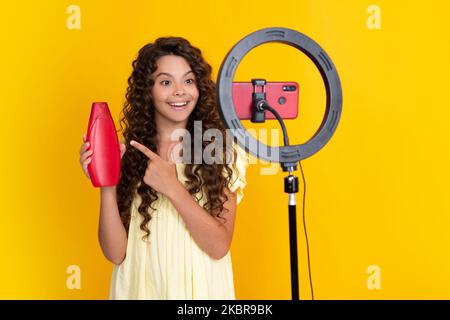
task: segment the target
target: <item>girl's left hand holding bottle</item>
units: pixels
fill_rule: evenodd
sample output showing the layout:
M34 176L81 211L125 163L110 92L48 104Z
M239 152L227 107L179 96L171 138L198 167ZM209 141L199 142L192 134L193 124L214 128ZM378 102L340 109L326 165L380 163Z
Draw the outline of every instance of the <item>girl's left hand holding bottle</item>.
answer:
M90 143L86 141L86 134L84 134L83 137L83 142L85 142L81 145L79 153L80 155L79 161L81 165L83 171L86 176L86 177L90 178L88 168L88 164L91 162L92 158L93 150L89 149L90 147ZM120 158L122 159L123 156L126 151L126 146L124 143L120 142L119 144L120 148Z
M167 161L163 159L157 154L145 146L131 139L130 145L134 147L140 151L148 158L147 167L145 174L143 178L144 183L151 187L156 191L168 196L175 190L174 186L179 183L177 176L176 164L170 161Z

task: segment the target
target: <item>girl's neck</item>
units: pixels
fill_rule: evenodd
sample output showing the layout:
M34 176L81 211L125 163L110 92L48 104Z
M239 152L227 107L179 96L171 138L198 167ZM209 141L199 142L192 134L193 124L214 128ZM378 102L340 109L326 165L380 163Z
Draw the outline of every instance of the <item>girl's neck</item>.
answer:
M157 129L157 134L156 139L158 143L178 142L184 131L185 130L181 130L175 131L178 129L186 129L187 121L179 122L173 122L169 120L162 117L156 117L155 121Z

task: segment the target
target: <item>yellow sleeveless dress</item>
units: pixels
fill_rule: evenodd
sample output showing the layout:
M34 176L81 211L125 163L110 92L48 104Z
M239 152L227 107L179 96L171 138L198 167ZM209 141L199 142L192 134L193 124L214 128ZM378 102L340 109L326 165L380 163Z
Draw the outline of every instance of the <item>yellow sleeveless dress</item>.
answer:
M197 246L183 220L167 197L159 193L159 199L152 204L158 210L152 213L152 218L148 224L150 235L146 243L142 239L144 233L140 228L142 217L137 210L142 199L137 193L132 203L129 233L125 260L119 265L113 265L110 287L109 298L118 300L131 299L152 299L161 300L176 299L185 300L200 299L231 300L235 298L232 264L230 251L222 258L218 260L212 258ZM232 166L233 174L229 188L232 192L237 191L237 204L241 201L246 183L245 175L249 161L249 156L239 145L233 144L237 151L236 164L236 169ZM184 164L176 163L178 179L185 185ZM205 196L198 203L203 205Z

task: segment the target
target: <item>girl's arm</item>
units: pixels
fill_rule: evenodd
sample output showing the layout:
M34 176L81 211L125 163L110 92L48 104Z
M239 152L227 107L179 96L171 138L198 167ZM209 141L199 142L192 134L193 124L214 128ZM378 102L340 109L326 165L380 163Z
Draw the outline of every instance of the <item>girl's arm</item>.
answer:
M125 259L127 243L127 238L126 231L122 223L119 213L117 202L116 187L102 187L100 192L101 196L100 216L98 233L99 243L106 258L113 263L119 265Z
M230 247L234 228L235 213L237 204L237 200L236 193L232 193L226 189L225 193L228 197L228 201L224 203L224 207L230 211L224 210L223 216L226 220L225 224L221 219L212 216L198 204L177 178L176 165L164 160L157 154L145 146L131 139L130 145L141 151L149 159L143 179L144 183L151 187L155 190L167 196L183 219L192 236L199 247L214 259L220 259L226 255Z
M183 219L192 236L199 247L211 257L215 259L220 259L228 253L230 247L234 229L235 215L237 205L236 196L236 192L231 193L227 188L225 193L229 199L224 203L224 207L230 211L224 210L224 214L220 214L226 219L226 222L222 219L213 216L202 207L198 203L179 181L166 195L167 196Z

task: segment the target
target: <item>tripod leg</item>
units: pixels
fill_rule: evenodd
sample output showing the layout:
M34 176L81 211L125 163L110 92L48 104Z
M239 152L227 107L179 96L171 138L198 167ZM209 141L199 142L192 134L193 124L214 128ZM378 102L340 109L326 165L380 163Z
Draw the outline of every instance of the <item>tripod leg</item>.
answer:
M297 239L296 208L295 201L294 204L289 204L289 228L290 242L291 276L291 280L292 300L299 300L299 293L298 272L297 249ZM295 198L295 194L290 194L290 199L292 195Z

